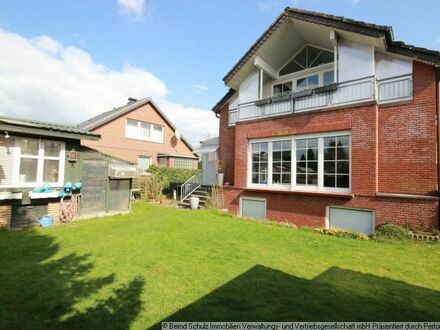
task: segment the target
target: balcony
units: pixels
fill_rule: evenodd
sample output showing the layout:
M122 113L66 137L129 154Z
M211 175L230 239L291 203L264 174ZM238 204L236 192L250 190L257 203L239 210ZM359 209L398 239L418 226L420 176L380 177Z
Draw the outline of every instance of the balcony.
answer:
M233 126L238 122L258 119L322 109L345 106L349 106L367 102L376 101L381 104L404 101L412 99L412 75L404 75L380 80L376 80L374 76L364 78L292 93L291 94L267 98L257 101L239 104L237 108L229 110L228 122L229 126Z

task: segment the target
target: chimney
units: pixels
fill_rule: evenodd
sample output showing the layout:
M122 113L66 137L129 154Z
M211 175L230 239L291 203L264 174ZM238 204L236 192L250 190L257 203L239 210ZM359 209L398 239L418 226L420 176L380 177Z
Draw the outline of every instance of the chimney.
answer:
M129 96L127 104L132 104L138 101L137 99L130 97Z

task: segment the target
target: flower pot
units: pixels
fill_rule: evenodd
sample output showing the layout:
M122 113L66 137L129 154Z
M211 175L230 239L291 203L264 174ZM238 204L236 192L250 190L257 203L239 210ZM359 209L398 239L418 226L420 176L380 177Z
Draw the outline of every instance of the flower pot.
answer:
M189 202L190 200L190 208L193 210L198 209L199 203L199 199L200 198L192 196L194 197L190 197Z
M223 186L224 178L224 173L218 173L217 176L217 185L221 187Z

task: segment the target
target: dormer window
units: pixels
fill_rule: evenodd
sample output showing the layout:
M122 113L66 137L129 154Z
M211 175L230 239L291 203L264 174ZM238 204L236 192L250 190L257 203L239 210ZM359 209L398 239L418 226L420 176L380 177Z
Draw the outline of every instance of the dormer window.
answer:
M307 45L290 60L279 72L279 76L285 75L321 65L333 62L334 60L334 56L333 52Z

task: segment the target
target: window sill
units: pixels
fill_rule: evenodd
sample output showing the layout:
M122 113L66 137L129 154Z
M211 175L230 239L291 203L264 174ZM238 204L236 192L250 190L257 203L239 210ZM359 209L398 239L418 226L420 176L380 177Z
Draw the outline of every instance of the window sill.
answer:
M32 199L40 199L53 198L57 198L61 197L59 191L54 191L50 192L43 192L39 193L33 192L29 192L29 198Z
M350 199L354 198L354 194L350 193L338 192L316 191L307 191L280 189L255 188L245 188L244 191L253 192L259 192L279 194L300 195L307 196L330 197Z
M0 192L0 200L21 200L22 198L22 193L6 192Z

